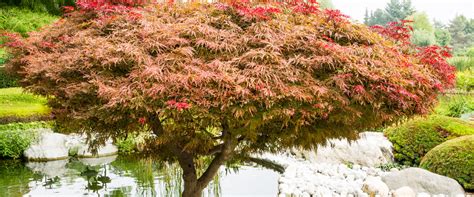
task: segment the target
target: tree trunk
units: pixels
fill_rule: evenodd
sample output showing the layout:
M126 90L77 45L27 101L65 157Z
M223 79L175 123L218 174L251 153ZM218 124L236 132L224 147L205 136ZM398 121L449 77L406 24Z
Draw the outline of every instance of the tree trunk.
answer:
M184 189L182 193L182 197L201 197L202 192L204 188L198 188L197 185L197 180L193 181L187 180L189 175L187 175L183 173L184 187Z
M175 148L173 148L175 153L177 153L178 159L179 164L183 171L183 173L184 189L182 193L182 197L201 197L202 191L204 188L199 186L196 171L194 160L194 157L190 154L182 151Z

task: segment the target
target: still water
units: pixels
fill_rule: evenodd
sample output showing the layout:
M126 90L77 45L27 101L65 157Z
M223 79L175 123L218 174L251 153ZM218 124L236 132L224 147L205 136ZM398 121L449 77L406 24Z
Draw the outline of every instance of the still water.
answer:
M31 196L35 197L66 196L99 196L103 197L114 196L179 196L182 186L181 171L177 165L167 164L158 164L150 159L127 157L115 157L110 157L94 159L75 159L46 162L33 162L25 163L17 161L0 161L0 197ZM202 196L231 196L243 196L272 197L277 196L277 192L279 174L271 170L255 167L243 166L236 170L231 170L222 168L220 173L204 192Z

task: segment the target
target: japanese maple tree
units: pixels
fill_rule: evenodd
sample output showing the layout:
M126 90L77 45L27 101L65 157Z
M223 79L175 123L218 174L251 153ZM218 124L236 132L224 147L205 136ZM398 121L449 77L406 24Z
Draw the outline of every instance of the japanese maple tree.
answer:
M249 2L172 4L168 3L139 6L135 4L95 3L79 1L79 10L70 12L61 20L24 40L13 37L9 44L15 57L8 64L8 68L22 77L22 85L31 92L47 96L57 122L65 129L88 134L93 149L109 138L115 139L145 129L153 133L148 142L147 151L167 160L177 160L183 169L184 188L183 196L199 196L218 171L220 166L231 160L262 152L274 152L293 147L310 148L331 138L344 137L354 139L359 131L374 128L408 117L429 112L435 103L437 94L454 83L453 68L446 61L448 49L436 47L416 48L406 39L408 28L404 23L395 23L386 28L379 27L369 28L364 25L351 23L339 10L321 10L315 2L295 1L259 4ZM196 171L196 160L201 157L213 158L211 162L201 174Z

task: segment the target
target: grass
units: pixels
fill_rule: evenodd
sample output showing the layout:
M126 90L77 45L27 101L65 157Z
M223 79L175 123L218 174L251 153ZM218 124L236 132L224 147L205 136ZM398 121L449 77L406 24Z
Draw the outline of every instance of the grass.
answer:
M0 117L13 116L21 117L39 115L46 115L50 113L50 109L46 105L47 100L45 98L37 96L24 92L22 88L4 88L0 90Z
M45 25L50 24L59 18L58 17L42 12L35 12L28 9L6 6L0 6L0 30L3 30L20 33L24 36L27 36L27 33L33 31L37 30L41 27Z
M449 59L448 62L456 67L458 71L463 71L470 68L474 68L474 57L464 56L456 56Z
M438 105L436 106L434 110L434 114L442 115L446 116L455 117L460 117L462 114L467 113L474 111L474 97L471 95L446 95L444 96L440 96Z

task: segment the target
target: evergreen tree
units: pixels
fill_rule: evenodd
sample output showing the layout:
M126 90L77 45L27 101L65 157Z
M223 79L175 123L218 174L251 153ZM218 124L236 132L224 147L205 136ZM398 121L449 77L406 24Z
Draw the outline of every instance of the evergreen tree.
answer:
M368 25L369 23L370 18L368 9L366 7L364 18L364 24Z
M448 29L451 35L452 39L451 44L454 49L456 53L459 53L474 45L474 19L469 19L462 15L457 15L450 23Z
M382 9L378 9L373 12L368 19L367 19L365 24L370 25L384 25L388 23L388 22L404 20L405 19L409 16L413 14L415 11L411 3L411 0L402 0L404 1L396 0L391 0L386 6L382 11ZM368 12L367 15L368 17Z

